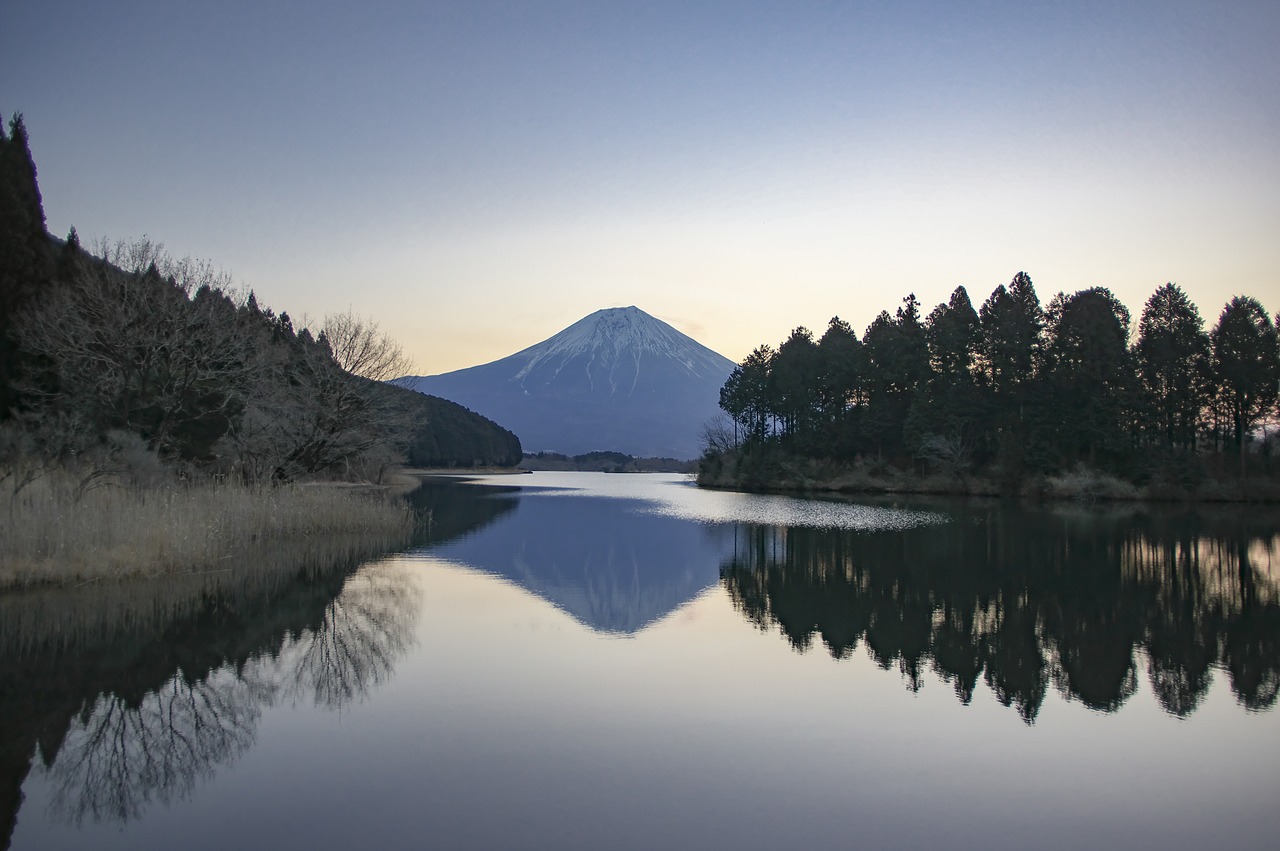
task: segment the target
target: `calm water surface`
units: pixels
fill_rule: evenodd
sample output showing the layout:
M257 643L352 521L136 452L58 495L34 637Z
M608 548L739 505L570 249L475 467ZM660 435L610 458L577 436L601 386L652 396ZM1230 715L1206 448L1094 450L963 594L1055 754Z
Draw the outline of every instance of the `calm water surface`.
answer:
M370 563L338 564L241 588L89 590L0 598L0 839L27 848L752 848L1035 847L1274 848L1280 825L1280 519L1272 509L1035 508L927 500L848 503L700 491L677 476L551 474L428 481L413 498L429 521L413 550Z

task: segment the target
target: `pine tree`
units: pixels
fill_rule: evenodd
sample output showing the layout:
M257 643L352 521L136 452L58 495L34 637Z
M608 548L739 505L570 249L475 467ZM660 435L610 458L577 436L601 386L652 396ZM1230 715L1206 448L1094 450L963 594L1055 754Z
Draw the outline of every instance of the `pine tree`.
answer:
M1155 292L1146 303L1139 325L1139 338L1134 350L1137 368L1143 389L1146 427L1155 439L1167 446L1194 447L1201 411L1205 403L1205 389L1211 344L1197 308L1176 284L1167 283Z
M0 127L0 419L4 419L21 402L13 384L22 367L23 356L14 337L14 318L50 283L52 260L34 162L31 155L28 136L21 114L15 113L10 122L8 135Z
M1133 381L1127 344L1130 318L1127 308L1106 288L1094 287L1066 297L1060 295L1054 299L1048 312L1049 328L1046 361L1053 407L1050 418L1055 427L1055 442L1067 454L1086 458L1093 464L1101 451L1115 458L1125 449L1127 412Z
M1244 474L1246 445L1253 428L1275 406L1280 375L1280 340L1267 312L1257 300L1247 297L1235 297L1224 309L1211 335L1214 376L1218 386L1219 400L1231 422L1234 439L1240 451L1241 474Z

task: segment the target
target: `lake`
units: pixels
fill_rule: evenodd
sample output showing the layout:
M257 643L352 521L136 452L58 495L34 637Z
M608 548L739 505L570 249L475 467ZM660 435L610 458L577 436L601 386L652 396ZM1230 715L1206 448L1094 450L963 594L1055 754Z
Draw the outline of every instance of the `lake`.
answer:
M425 519L411 550L370 561L341 561L232 586L183 585L181 579L0 597L0 833L14 849L97 848L895 848L943 844L949 848L1274 848L1280 824L1280 513L1260 507L1049 506L917 498L818 500L698 490L682 476L541 473L428 481L411 497Z

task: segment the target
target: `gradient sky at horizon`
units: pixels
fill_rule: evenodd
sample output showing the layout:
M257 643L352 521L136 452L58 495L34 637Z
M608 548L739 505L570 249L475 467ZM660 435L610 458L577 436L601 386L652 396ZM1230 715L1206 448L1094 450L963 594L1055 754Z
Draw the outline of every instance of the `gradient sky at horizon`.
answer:
M48 2L0 5L0 109L25 113L51 232L62 235L74 224L83 241L151 236L175 254L210 258L277 311L314 318L349 307L376 320L411 352L422 375L494 360L539 341L598 308L635 304L734 360L804 324L819 334L836 313L859 330L913 291L928 309L964 284L977 305L1020 270L1029 272L1044 303L1057 291L1109 286L1136 316L1156 286L1176 280L1211 324L1231 295L1248 294L1280 307L1280 2L825 2L819 3L389 2Z

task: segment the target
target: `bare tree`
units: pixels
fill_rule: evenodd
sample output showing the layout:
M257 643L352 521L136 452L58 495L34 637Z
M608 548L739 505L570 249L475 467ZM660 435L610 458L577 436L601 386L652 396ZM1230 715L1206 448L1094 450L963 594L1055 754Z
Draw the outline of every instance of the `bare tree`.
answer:
M393 401L396 389L344 370L335 359L323 333L318 341L305 329L295 335L284 316L268 320L276 344L264 346L264 368L248 388L245 409L232 425L225 439L244 479L284 481L323 471L359 478L369 474L369 458L377 458L376 470L403 457L403 447L398 445L408 432L402 408Z
M349 309L342 313L326 315L320 332L328 343L335 362L347 373L374 381L388 381L410 374L414 365L396 341L381 331L377 322L360 316Z
M98 244L101 258L81 257L67 279L22 314L17 327L22 348L45 364L45 372L25 377L22 393L34 402L33 416L42 421L58 419L83 423L83 432L77 436L64 435L66 446L47 447L54 454L77 452L112 427L142 434L151 446L166 455L177 455L190 448L174 434L184 428L224 429L238 401L235 389L256 366L253 348L236 318L236 306L224 291L230 279L202 260L173 260L160 246L144 238L134 243ZM36 433L62 434L37 424Z
M700 434L701 442L704 453L722 454L738 448L737 422L725 414L717 414L703 424Z

